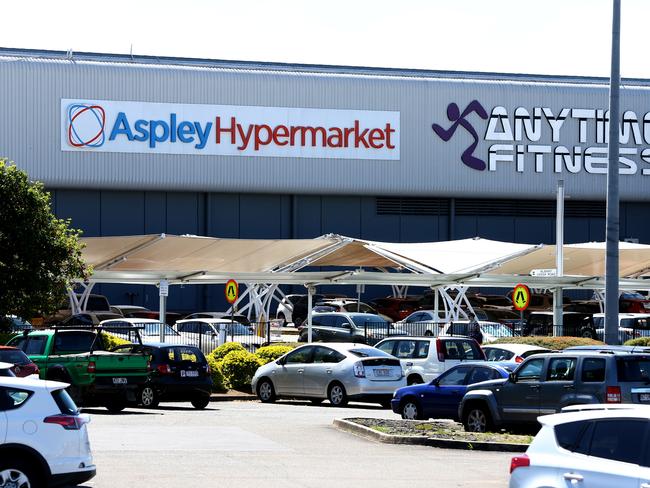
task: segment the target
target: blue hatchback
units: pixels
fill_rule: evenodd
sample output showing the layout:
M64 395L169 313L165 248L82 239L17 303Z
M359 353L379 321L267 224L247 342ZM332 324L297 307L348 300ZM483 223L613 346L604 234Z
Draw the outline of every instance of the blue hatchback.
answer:
M473 362L454 366L429 383L402 387L396 391L391 402L392 410L406 419L417 420L425 420L431 418L446 418L458 420L458 407L469 385L485 381L506 378L518 365L517 363Z

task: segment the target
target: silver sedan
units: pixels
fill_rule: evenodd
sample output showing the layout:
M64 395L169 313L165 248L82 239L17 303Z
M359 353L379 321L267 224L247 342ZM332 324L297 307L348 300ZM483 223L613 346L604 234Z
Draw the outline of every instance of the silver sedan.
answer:
M407 384L399 360L393 356L373 347L362 344L344 343L319 343L301 346L278 359L259 368L253 377L252 386L262 402L272 402L279 398L306 398L315 403L319 403L326 399L334 406L343 406L350 400L374 402L388 406L395 390Z

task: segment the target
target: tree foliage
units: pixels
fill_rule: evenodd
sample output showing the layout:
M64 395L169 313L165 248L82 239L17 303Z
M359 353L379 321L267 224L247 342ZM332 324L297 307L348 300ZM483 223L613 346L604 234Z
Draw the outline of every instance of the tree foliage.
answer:
M70 228L70 220L57 219L50 208L50 194L44 190L42 183L29 181L27 174L10 162L0 159L0 319L9 314L15 314L28 320L34 316L51 313L57 309L74 279L87 277L89 271L82 258L82 246L78 239L82 231Z

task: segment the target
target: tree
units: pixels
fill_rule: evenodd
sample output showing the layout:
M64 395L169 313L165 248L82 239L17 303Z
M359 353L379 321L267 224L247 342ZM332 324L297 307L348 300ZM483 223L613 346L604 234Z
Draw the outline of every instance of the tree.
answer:
M57 219L50 208L50 194L46 192L42 183L29 181L27 173L17 168L13 162L0 158L0 320L10 313L28 319L43 314L50 314L58 308L74 280L88 276L89 270L82 257L82 245L78 239L82 231L70 228L70 220Z

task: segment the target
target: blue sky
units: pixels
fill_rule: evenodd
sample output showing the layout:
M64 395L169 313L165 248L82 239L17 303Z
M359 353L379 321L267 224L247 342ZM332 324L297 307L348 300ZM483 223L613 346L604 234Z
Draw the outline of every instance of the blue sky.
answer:
M612 0L330 0L326 1L286 0L186 0L182 1L114 0L109 2L21 0L3 3L0 46L62 50L127 53L155 55L223 59L472 71L609 76ZM650 78L648 56L647 21L650 16L650 0L622 0L622 47L621 72L623 77Z

